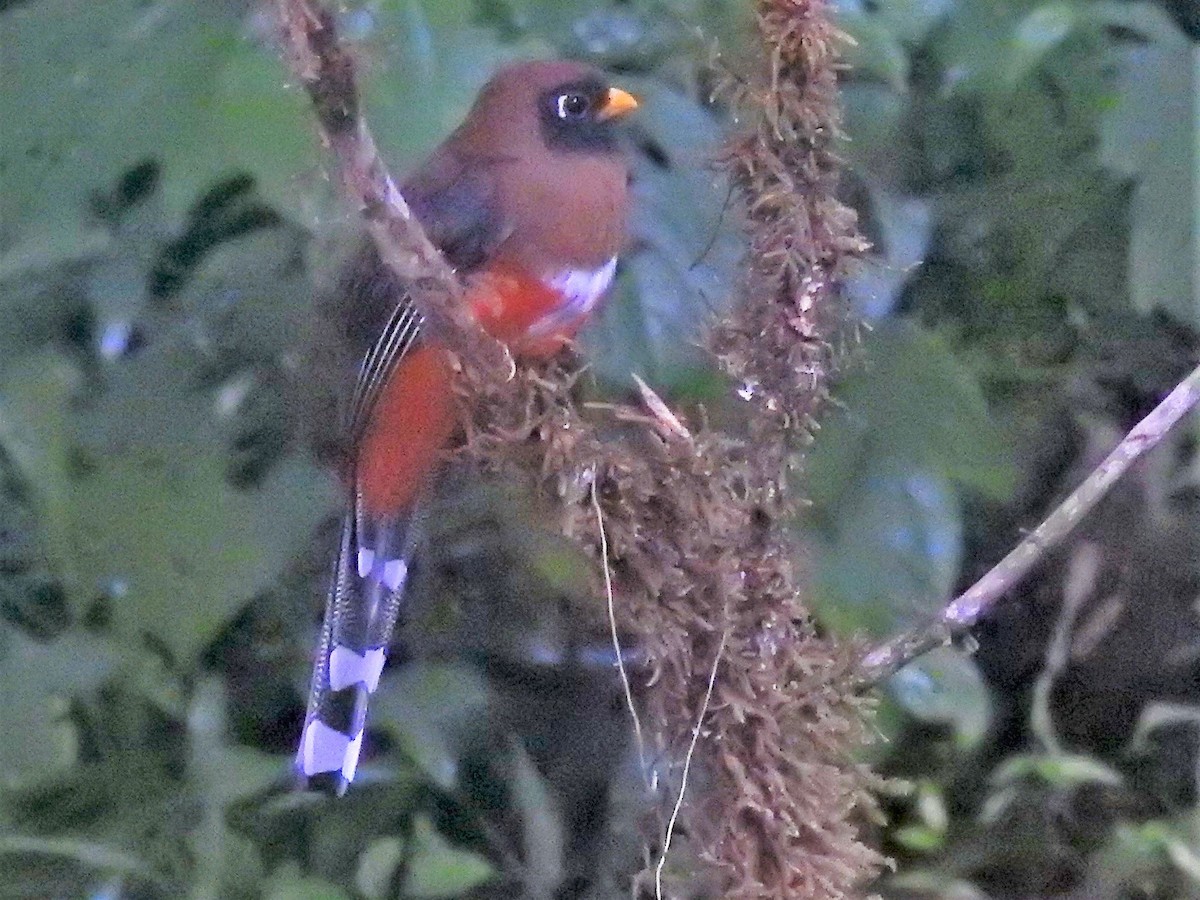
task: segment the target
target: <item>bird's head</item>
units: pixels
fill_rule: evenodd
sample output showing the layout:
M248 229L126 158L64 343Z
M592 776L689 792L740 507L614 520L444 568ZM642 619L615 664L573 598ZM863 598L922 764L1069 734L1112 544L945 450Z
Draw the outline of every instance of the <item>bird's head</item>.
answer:
M617 150L616 123L638 107L638 102L630 93L611 85L598 69L572 61L537 61L518 63L501 69L483 89L468 120L492 123L505 122L504 132L537 133L548 150L603 154Z

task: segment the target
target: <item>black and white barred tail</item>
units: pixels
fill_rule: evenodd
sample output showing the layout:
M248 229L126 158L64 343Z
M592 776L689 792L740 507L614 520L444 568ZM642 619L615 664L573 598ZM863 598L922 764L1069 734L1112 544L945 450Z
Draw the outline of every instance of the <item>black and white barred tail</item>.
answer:
M356 510L348 514L344 520L315 663L306 717L295 764L297 772L306 784L321 779L342 795L355 777L362 748L370 697L377 690L408 577L408 560L402 522L366 523Z

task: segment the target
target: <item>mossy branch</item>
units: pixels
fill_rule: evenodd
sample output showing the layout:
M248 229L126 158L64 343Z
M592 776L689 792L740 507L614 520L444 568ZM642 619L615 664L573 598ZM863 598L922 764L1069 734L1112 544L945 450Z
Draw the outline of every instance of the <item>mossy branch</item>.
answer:
M890 639L868 653L862 661L864 687L876 684L929 650L947 644L970 629L1013 587L1070 534L1139 457L1156 445L1183 416L1200 402L1200 367L1196 367L1155 409L1136 425L1107 457L1044 521L997 564L965 592L950 602L934 620Z

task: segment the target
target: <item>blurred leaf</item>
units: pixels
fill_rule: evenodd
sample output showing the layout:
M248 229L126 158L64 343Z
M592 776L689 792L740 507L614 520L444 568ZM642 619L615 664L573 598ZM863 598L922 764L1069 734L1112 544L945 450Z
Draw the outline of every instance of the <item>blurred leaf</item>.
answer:
M195 896L220 896L224 887L262 878L262 863L256 848L230 827L226 811L230 802L260 791L279 778L283 766L279 759L249 748L228 746L225 708L227 697L220 679L206 677L196 686L187 715L188 734L190 738L189 781L195 792L200 810L199 822L189 831L189 846L197 860L192 875Z
M461 750L460 740L469 728L475 725L486 704L486 690L479 675L468 667L414 662L387 679L389 689L380 693L373 703L374 721L399 734L402 747L431 782L449 792L458 784L458 762Z
M50 230L40 230L31 226L23 230L13 243L6 245L0 256L0 288L4 288L7 304L9 291L19 288L21 283L60 266L93 260L111 249L113 241L111 232L94 224L69 219L63 223L56 223Z
M5 687L0 694L0 720L13 724L0 730L0 757L3 761L1 780L9 787L39 779L75 761L76 742L72 732L65 720L66 703L72 696L97 689L113 668L115 660L112 650L106 642L95 637L77 633L66 635L46 644L36 643L15 632L0 633L0 683Z
M907 666L889 680L888 687L893 697L911 714L923 722L951 725L958 747L965 749L976 746L986 733L991 721L992 700L975 661L955 649L943 647L928 653Z
M209 354L237 362L278 360L300 347L311 314L312 274L297 268L294 261L304 245L304 238L293 228L263 228L239 239L222 242L208 254L178 294L172 298L175 328L184 325Z
M936 336L906 322L886 321L866 342L867 368L855 372L838 386L836 394L843 408L826 419L810 452L805 486L813 503L802 519L818 552L813 601L821 622L842 635L864 631L883 637L942 607L958 574L962 540L957 484L998 495L1010 483L1011 473L998 427L989 419L978 385Z
M945 88L956 93L990 91L1007 83L999 76L1009 64L1015 32L1022 19L1041 5L1037 0L1011 0L1005 3L983 1L958 4L954 15L948 17L931 48L945 69Z
M882 460L900 470L920 468L955 483L1000 497L1011 483L1012 473L1001 431L988 414L980 387L971 372L956 360L940 337L909 322L894 321L881 324L864 342L866 365L843 380L835 390L842 410L826 419L810 456L807 486L812 502L829 509Z
M0 96L0 167L4 172L4 189L0 194L0 223L7 228L34 224L51 231L56 227L74 229L96 185L111 183L126 169L146 158L165 156L195 140L212 140L196 128L198 113L209 97L224 54L237 42L238 4L211 3L197 4L116 0L98 4L87 0L38 0L9 7L2 14L5 89Z
M181 661L188 661L207 644L242 605L276 578L285 561L331 506L331 484L309 462L296 458L285 460L256 491L236 491L226 482L226 458L216 397L195 387L196 360L180 347L159 345L113 367L103 395L78 419L77 434L86 468L73 485L74 550L81 583L74 587L82 599L115 586L114 612L117 625L129 635L148 633L163 641Z
M526 749L514 742L514 765L512 787L514 806L522 827L522 856L527 868L526 888L532 896L550 895L562 878L566 836L560 810L551 793L551 785L542 775Z
M209 677L202 680L193 693L191 705L187 712L187 722L191 753L190 764L192 781L203 791L205 803L213 810L221 810L231 802L263 790L280 776L284 766L278 757L248 747L229 745L225 709L228 699L219 680Z
M1089 883L1104 886L1112 891L1114 896L1126 896L1148 890L1158 890L1162 896L1191 897L1195 895L1196 882L1200 880L1200 863L1195 850L1195 837L1186 826L1158 818L1139 823L1117 821L1103 845L1094 855ZM1172 869L1188 880L1183 883L1171 873Z
M153 874L140 859L101 843L71 839L10 834L0 834L0 860L7 856L28 856L41 859L42 867L50 869L54 862L63 861L74 863L86 868L111 875L146 877L153 878ZM13 896L35 896L21 893L21 889L17 888L18 893ZM6 880L6 886L11 886L13 882Z
M945 835L927 826L915 825L897 827L890 835L895 841L905 848L912 851L926 853L941 849L945 843Z
M46 366L40 377L11 379L5 386L5 421L11 433L35 436L24 452L23 469L41 497L39 508L58 570L80 610L100 594L111 593L116 625L128 635L150 634L172 649L178 659L189 661L248 599L274 580L286 559L328 508L331 488L326 478L302 459L283 462L259 490L242 492L228 486L220 410L213 395L195 387L197 360L177 346L159 345L113 365L101 395L78 414L68 415L67 375L60 365Z
M862 631L881 637L938 609L946 600L960 564L962 537L958 501L950 484L943 478L928 472L889 471L860 472L861 481L853 492L839 499L833 508L822 513L832 516L828 526L815 536L818 554L813 606L822 623L840 635L849 635ZM887 460L878 461L883 467L891 467Z
M404 842L398 837L384 837L372 841L360 856L355 877L355 885L362 894L371 900L382 900L387 896L391 880L403 860L404 850Z
M1134 4L1146 14L1130 25L1151 35L1151 42L1127 47L1120 62L1119 103L1105 119L1100 159L1117 172L1135 178L1137 186L1133 198L1129 280L1135 307L1144 312L1161 308L1191 326L1200 326L1200 229L1195 204L1200 168L1196 165L1200 120L1196 112L1200 86L1200 50L1171 25L1157 8Z
M625 256L616 291L583 335L596 372L616 385L629 385L630 372L642 375L666 395L695 378L697 370L708 366L707 358L699 351L700 328L709 317L719 311L731 293L733 272L743 246L735 234L736 216L725 211L729 190L711 168L723 132L715 116L693 99L651 80L623 78L623 82L643 100L636 122L638 142L649 146L656 158L638 155L633 176L634 207L631 228L635 251Z
M1097 759L1079 754L1023 754L1011 756L995 770L992 776L993 782L999 787L1030 777L1040 780L1051 786L1068 788L1093 783L1116 787L1124 783L1121 775L1115 770Z
M909 871L902 871L888 881L888 885L899 891L908 891L920 897L926 897L930 900L990 900L990 895L969 881L943 872L921 869Z
M864 180L876 184L893 185L900 181L905 159L908 141L904 132L904 123L910 98L883 85L851 81L842 88L842 96L845 112L844 129L848 138L843 148L852 169Z
M267 883L263 900L351 900L350 894L333 884L320 878L303 876L294 864L289 864L276 871Z
M493 875L493 869L486 859L475 853L452 847L433 827L425 817L417 816L414 820L410 861L404 887L405 895L417 898L442 898L459 896L486 881Z
M732 37L738 4L725 3L677 3L673 15L666 12L663 4L617 4L595 0L567 3L556 0L476 0L485 19L507 35L532 35L554 47L557 55L591 60L600 64L628 69L639 69L656 64L674 48L696 38L687 26L685 18L691 18L696 29L702 28L706 39ZM694 7L704 7L703 13Z
M846 17L868 17L874 20L898 41L912 45L921 42L935 25L956 9L957 4L952 0L837 0L836 7L840 23L854 34L853 28Z
M416 164L462 122L479 89L501 64L519 59L547 55L547 48L535 40L504 44L494 30L473 25L473 0L382 0L369 17L369 32L362 50L371 57L371 65L364 68L362 85L366 111L384 155L398 172Z
M1164 828L1162 839L1164 850L1174 866L1181 872L1195 885L1200 887L1200 855L1194 843L1194 835L1182 835L1170 832Z
M906 89L909 76L909 59L900 37L880 16L850 11L843 6L843 11L838 17L838 24L850 34L855 42L845 49L846 62L851 66L857 75L871 77L883 82L899 93Z
M922 198L898 195L872 185L867 188L871 202L870 217L877 233L871 258L863 263L849 278L846 287L858 313L868 321L878 320L891 313L905 285L927 254L932 233L933 220L931 204Z
M297 86L287 84L288 74L276 51L244 39L232 45L217 76L212 100L196 113L202 130L210 139L190 142L175 151L179 170L173 174L173 189L185 204L208 187L216 173L246 172L254 177L257 190L273 207L303 224L315 225L329 188L322 166L324 160L308 96Z
M1134 733L1129 740L1130 750L1146 749L1154 732L1160 729L1176 725L1200 726L1200 707L1184 703L1154 702L1148 704L1141 710Z
M71 527L70 486L67 476L70 454L68 406L70 396L78 381L78 374L64 358L51 352L24 360L10 372L0 391L0 444L13 461L34 498L33 505L43 549L52 572L69 584L74 581L77 569L71 547Z
M1082 12L1073 2L1052 2L1041 6L1026 15L1017 25L1013 35L1011 52L1005 60L1004 69L1005 79L1010 86L1014 86L1026 77L1047 55L1064 41L1079 20Z
M917 821L897 829L894 836L897 841L909 849L919 852L929 852L940 849L945 846L949 824L949 815L947 810L945 793L939 784L924 778L917 786L914 808Z

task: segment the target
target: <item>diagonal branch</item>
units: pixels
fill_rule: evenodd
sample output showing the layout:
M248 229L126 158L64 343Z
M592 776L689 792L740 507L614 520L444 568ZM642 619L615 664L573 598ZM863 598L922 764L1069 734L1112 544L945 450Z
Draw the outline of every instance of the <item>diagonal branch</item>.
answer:
M354 59L339 39L334 16L317 0L276 0L286 56L290 69L310 95L323 136L333 154L345 195L358 206L383 263L408 286L413 300L428 325L462 358L482 370L501 372L507 352L480 328L461 301L462 286L455 273L417 221L379 154L360 107Z
M1108 456L1042 523L995 566L965 592L950 603L933 621L892 638L869 652L860 663L865 687L875 685L921 655L965 633L1008 591L1068 535L1140 456L1156 445L1183 416L1200 402L1200 367L1196 367L1150 414L1135 426Z

